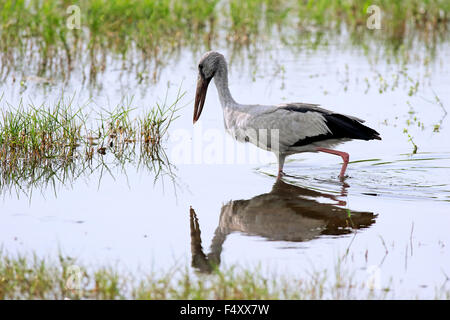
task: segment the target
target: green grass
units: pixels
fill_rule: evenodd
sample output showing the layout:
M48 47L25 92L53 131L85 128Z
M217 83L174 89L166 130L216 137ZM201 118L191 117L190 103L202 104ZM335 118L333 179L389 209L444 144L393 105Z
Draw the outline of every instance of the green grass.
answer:
M57 182L70 183L81 176L90 175L94 172L105 170L111 172L109 166L114 167L130 164L146 168L153 172L156 178L162 173L171 171L169 162L163 146L169 126L177 117L178 105L184 94L178 91L176 100L171 104L166 100L147 111L132 117L134 108L130 107L133 101L123 102L111 111L102 110L97 114L87 113L88 105L73 107L73 99L60 98L55 104L47 103L37 106L32 104L24 105L23 101L15 108L5 102L0 113L0 168L2 172L0 179L0 191L9 190L13 187L18 190L31 192L34 186L44 188Z
M330 274L325 270L312 272L302 277L271 272L267 275L258 267L248 267L234 266L217 269L207 275L192 272L189 268L176 265L164 271L141 271L133 273L116 267L86 266L69 257L60 256L56 261L48 258L41 258L34 255L26 255L12 256L0 251L0 299L164 299L243 299L247 300L272 299L379 299L396 298L392 290L388 288L373 290L365 281L352 279L353 274L344 268L339 262ZM436 290L436 299L450 299L450 293L443 286ZM418 298L413 296L397 298Z
M186 268L175 266L164 272L152 272L148 274L142 273L138 278L132 274L125 271L120 272L111 267L90 268L79 264L72 259L61 257L56 262L48 259L42 259L35 256L29 257L24 256L12 257L2 253L0 257L0 299L63 299L67 297L74 299L212 299L295 299L322 298L325 292L324 283L324 275L315 274L308 279L290 279L276 275L272 278L264 277L258 268L249 269L233 266L221 271L217 270L208 275L194 274ZM340 287L345 286L344 279L340 279ZM76 275L71 270L80 271Z
M216 0L201 2L193 1L171 0L166 1L156 0L133 1L119 0L106 1L108 0L53 1L49 0L41 1L34 0L30 1L4 0L0 5L0 50L3 64L18 67L37 63L37 74L42 75L54 68L58 68L61 74L68 76L78 63L89 63L91 78L105 66L105 51L117 56L127 58L132 48L136 48L140 59L158 59L160 55L182 44L188 44L195 35L207 29L214 20ZM70 15L65 10L71 5L76 5L80 8L81 18L81 29L69 29L66 24Z
M156 79L157 70L166 59L181 48L190 48L196 54L216 47L224 41L238 51L251 45L263 48L271 36L280 38L291 47L299 43L310 43L313 48L319 43L327 43L329 36L340 34L344 28L348 31L354 45L361 46L369 53L372 40L396 52L409 49L418 44L434 50L440 41L447 41L450 16L450 3L445 0L409 0L395 1L381 0L374 2L382 9L381 30L370 30L366 28L367 10L372 1L346 0L251 0L243 2L232 0L223 1L209 0L200 2L192 0L150 0L138 1L116 0L71 1L61 0L5 0L0 3L0 57L2 64L0 75L6 76L12 71L20 71L25 76L30 73L48 77L56 76L66 78L70 76L72 71L84 65L90 66L88 77L94 82L97 74L106 68L106 58L111 55L122 61L129 68L138 67L138 74L149 74ZM69 29L66 24L70 14L66 12L69 5L77 5L80 9L81 29Z

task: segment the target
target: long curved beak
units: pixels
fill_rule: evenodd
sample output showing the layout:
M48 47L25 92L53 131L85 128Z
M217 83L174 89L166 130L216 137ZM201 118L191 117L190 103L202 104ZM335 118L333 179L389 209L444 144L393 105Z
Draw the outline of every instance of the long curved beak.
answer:
M204 79L200 74L198 77L196 93L194 108L193 121L194 125L199 118L203 109L203 108L205 101L208 86L211 79Z

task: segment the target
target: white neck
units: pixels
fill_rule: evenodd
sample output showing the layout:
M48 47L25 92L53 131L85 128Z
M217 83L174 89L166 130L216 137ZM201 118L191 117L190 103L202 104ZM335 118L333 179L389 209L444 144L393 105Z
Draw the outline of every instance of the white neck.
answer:
M214 76L214 79L216 87L217 88L220 101L223 108L230 107L232 108L238 106L237 102L233 98L229 90L228 83L228 74L226 62L224 60L220 60L218 66L217 70Z

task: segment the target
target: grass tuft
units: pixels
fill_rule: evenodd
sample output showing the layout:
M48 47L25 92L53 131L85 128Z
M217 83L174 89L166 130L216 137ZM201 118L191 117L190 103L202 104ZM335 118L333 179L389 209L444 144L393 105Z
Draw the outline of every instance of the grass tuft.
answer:
M109 170L107 163L108 159L117 165L123 166L128 163L136 163L145 167L154 172L156 178L163 172L171 172L170 165L163 146L169 126L177 117L178 105L184 94L179 90L176 99L170 106L166 100L161 104L157 103L155 107L135 118L131 118L132 108L128 105L121 104L111 111L102 111L94 122L85 111L86 106L78 108L73 107L73 98L69 100L59 99L54 106L41 105L37 107L32 104L25 106L22 100L16 109L6 103L6 107L0 111L0 169L2 173L0 179L0 190L15 188L23 191L32 190L32 186L54 184L56 180L60 182L72 181L84 173L89 174L96 170Z

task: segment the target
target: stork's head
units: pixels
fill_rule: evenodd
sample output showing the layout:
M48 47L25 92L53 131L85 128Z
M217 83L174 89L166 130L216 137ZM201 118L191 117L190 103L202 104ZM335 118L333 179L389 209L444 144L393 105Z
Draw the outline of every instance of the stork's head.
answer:
M194 108L193 123L195 123L199 118L201 114L205 101L208 86L211 80L214 76L218 68L220 61L224 59L223 55L219 53L214 51L209 52L205 53L199 62L198 68L199 72L198 77L196 94Z

